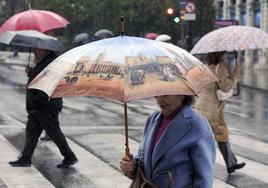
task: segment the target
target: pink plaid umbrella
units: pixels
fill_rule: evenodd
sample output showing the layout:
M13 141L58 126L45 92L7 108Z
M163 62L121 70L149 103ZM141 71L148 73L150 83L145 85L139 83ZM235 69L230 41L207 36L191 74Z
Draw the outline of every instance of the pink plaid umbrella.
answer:
M254 27L246 26L230 26L223 28L210 32L201 38L196 44L191 51L192 54L202 54L206 53L224 51L231 52L245 50L259 49L268 48L268 34L262 30Z
M262 30L255 27L247 26L229 26L210 32L201 38L196 44L191 51L192 54L203 54L207 53L224 51L231 52L235 52L235 60L237 65L237 51L247 50L260 49L268 48L268 34ZM237 87L237 92L234 96L238 96L240 92L240 87L238 82Z

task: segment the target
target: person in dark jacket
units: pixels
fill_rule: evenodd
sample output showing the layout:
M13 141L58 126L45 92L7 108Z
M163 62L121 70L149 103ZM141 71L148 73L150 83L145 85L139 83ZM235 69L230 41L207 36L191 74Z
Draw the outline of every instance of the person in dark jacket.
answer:
M30 60L29 62L26 66L25 68L25 72L29 78L29 76L33 68L36 64L37 63L37 59L36 56L32 62ZM51 139L45 131L45 135L44 136L40 138L40 140L45 141L50 141Z
M52 140L58 147L61 153L64 157L63 161L56 166L59 168L68 168L69 166L74 164L78 161L77 158L70 148L64 135L61 130L59 126L59 121L58 117L59 113L62 109L62 98L48 98L47 94L40 90L32 89L27 88L26 95L26 109L28 113L28 120L26 126L26 136L25 141L24 148L18 160L14 161L10 161L9 164L15 167L26 166L31 166L31 158L35 149L43 129L45 130ZM48 50L40 49L36 49L35 52L37 63L29 73L27 85L50 63L58 56L53 52Z

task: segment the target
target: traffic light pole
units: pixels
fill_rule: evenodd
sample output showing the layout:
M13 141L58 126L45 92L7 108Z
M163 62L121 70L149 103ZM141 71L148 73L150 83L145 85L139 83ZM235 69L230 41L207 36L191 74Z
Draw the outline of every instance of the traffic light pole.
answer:
M187 21L187 24L188 28L187 26L188 31L187 32L186 45L186 49L189 53L191 50L193 45L192 42L192 37L193 37L192 33L193 35L192 30L192 22L191 21Z
M185 28L185 25L184 27L185 23L183 22L181 22L181 45L183 46L181 46L184 50L185 46L185 36L184 38L185 34L185 30L184 32Z

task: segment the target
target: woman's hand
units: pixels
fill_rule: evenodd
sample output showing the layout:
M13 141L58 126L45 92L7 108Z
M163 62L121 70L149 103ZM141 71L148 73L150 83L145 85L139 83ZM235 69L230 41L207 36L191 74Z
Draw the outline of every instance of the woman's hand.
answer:
M240 73L239 66L236 66L232 72L232 77L237 78L239 77Z
M132 179L133 179L132 171L133 169L132 160L133 162L133 156L131 153L129 156L125 156L121 159L120 164L120 168L125 175Z

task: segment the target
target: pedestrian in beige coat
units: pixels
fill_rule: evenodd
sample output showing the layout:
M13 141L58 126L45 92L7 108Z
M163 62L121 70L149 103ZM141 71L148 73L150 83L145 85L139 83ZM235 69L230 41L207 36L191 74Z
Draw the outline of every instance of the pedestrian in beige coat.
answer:
M237 65L233 71L229 74L227 63L227 52L214 52L208 54L208 60L206 64L211 71L218 77L218 81L210 84L206 86L200 94L196 102L195 107L197 111L198 111L207 118L210 124L219 147L221 154L222 154L226 164L228 174L232 173L236 170L241 168L245 166L245 163L237 163L237 160L230 147L229 141L229 137L228 128L224 116L224 110L226 101L221 101L217 98L216 91L217 89L221 89L223 92L227 92L231 89L237 84L239 76L239 70Z

